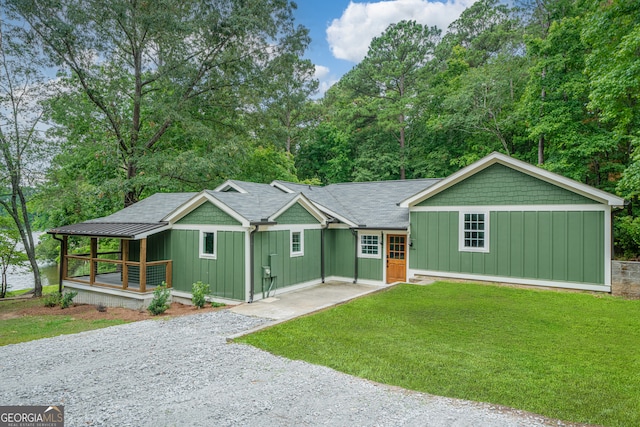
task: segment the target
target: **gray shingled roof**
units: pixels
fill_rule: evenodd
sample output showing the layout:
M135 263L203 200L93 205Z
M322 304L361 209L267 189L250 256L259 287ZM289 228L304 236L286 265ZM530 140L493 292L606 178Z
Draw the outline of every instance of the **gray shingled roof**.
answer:
M220 201L251 222L259 222L268 218L292 200L298 194L285 193L280 190L275 189L267 184L258 184L252 188L255 192L245 194L234 192L218 192L207 190L208 194ZM242 189L248 189L244 185ZM271 190L267 189L268 186Z
M105 217L93 219L85 222L88 223L156 223L160 222L168 215L198 193L157 193L130 206Z
M249 182L234 180L227 180L230 182L251 194L263 193L266 194L278 194L282 193L282 191L268 184ZM233 193L233 191L229 191L228 193Z
M441 179L419 179L417 180L389 181L333 184L323 187L279 181L277 183L294 192L286 193L270 185L237 181L231 181L248 193L206 191L207 194L215 198L249 221L254 222L264 221L282 208L301 193L311 201L344 218L359 227L368 228L406 229L410 223L408 209L399 207L399 202L437 183ZM49 233L77 235L131 238L137 235L164 227L167 223L163 221L166 217L199 193L157 193L133 205L111 215L77 224L51 229Z
M408 209L399 207L398 203L411 196L439 182L442 179L416 179L414 180L405 180L332 184L325 187L311 186L280 181L276 181L281 185L296 192L301 192L312 201L333 211L359 226L369 228L407 228L409 224L409 216Z

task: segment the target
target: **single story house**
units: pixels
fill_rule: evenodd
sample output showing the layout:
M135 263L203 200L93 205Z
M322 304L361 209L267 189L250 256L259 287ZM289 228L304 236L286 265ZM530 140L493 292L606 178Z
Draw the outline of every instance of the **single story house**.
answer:
M403 282L417 275L424 275L611 292L612 209L624 206L624 199L496 152L446 178L333 184L324 187L280 181L264 184L228 180L217 188L196 193L159 193L109 216L49 230L61 242L61 274L64 286L79 291L78 301L115 305L146 304L151 298L150 291L164 281L171 288L174 298L190 298L191 283L201 281L210 284L213 299L233 303L256 300L273 294L333 280L377 284ZM90 251L85 254L68 254L68 238L88 238ZM119 250L107 252L100 250L99 239L119 239Z

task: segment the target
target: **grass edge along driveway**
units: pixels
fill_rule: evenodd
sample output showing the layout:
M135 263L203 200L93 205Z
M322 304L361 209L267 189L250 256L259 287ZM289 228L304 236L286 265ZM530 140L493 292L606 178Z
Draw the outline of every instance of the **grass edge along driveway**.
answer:
M301 318L237 339L278 355L322 365L363 378L437 395L500 404L567 421L615 426L640 425L640 301L630 301L608 296L457 283L439 282L429 286L403 285L309 316Z

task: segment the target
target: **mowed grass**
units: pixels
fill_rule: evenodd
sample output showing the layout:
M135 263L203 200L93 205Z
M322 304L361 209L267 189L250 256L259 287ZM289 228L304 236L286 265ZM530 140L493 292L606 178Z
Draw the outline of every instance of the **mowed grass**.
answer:
M640 425L640 301L624 300L608 296L440 282L429 286L404 285L238 339L278 355L328 366L337 370L375 381L438 395L500 404L568 421L616 426Z
M65 334L71 334L126 323L124 320L110 319L87 320L81 319L76 319L71 316L52 315L40 316L28 316L12 317L11 314L28 308L44 306L44 298L28 298L26 299L0 301L0 346L35 340ZM58 285L42 287L44 295L58 291ZM16 291L6 297L22 295L30 290ZM1 318L8 315L10 318Z
M5 296L7 298L19 296L27 293L33 290L34 289L21 289L23 290L9 291L7 292ZM59 285L46 285L48 286L43 286L43 290L42 291L43 295L51 293L58 292L59 287L57 286Z
M71 334L126 323L125 321L109 319L90 320L76 319L70 316L27 316L18 318L0 320L0 346L29 341L66 334Z

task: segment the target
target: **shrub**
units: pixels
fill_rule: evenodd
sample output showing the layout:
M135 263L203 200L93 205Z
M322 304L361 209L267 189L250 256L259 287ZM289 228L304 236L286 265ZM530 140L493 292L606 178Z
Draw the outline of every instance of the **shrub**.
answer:
M48 294L45 298L44 296L44 306L47 307L54 307L60 304L62 299L62 295L58 292Z
M634 218L630 216L619 216L615 218L614 225L615 247L615 256L620 259L632 260L640 258L640 217Z
M169 304L170 292L166 287L166 283L162 281L162 285L156 287L153 293L153 298L150 304L147 309L152 315L158 315L163 313L169 308Z
M74 298L78 295L78 291L68 291L61 296L60 303L61 309L64 309L69 307L72 303Z
M192 303L199 308L203 308L206 302L205 298L210 292L210 285L199 281L192 284Z
M211 306L215 308L218 307L222 307L226 306L226 304L213 301L211 302Z

